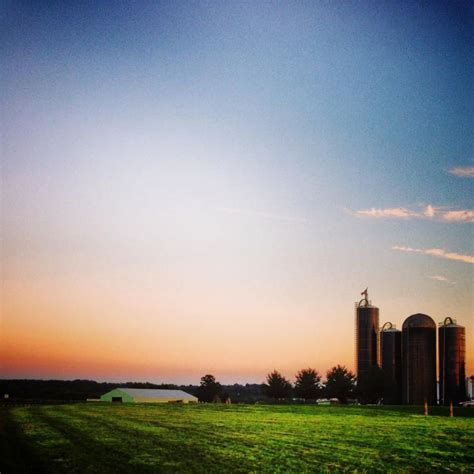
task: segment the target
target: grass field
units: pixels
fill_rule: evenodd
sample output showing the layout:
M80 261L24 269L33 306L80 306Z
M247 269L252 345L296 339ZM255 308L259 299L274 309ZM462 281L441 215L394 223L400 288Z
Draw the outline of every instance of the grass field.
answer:
M0 408L2 452L2 473L19 472L85 473L90 472L112 473L133 472L273 472L344 471L371 472L375 471L474 472L474 410L457 409L458 416L449 419L445 408L433 408L429 417L422 416L422 408L346 407L287 405L199 405L191 406L82 403L67 405L37 405Z

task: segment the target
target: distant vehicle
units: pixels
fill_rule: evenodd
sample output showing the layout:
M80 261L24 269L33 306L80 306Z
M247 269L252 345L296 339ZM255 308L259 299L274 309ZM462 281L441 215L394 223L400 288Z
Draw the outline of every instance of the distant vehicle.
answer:
M474 400L472 400L468 401L460 402L461 406L468 408L470 407L474 407Z
M331 398L329 399L320 399L316 400L316 404L319 405L336 405L340 404L340 400L337 398Z
M319 405L329 405L330 403L329 399L318 399L317 401L316 399L316 404Z

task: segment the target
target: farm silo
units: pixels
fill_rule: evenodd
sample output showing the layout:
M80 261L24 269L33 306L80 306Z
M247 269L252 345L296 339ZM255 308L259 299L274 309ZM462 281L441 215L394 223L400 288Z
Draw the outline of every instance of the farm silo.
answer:
M465 380L465 327L456 324L453 319L448 317L440 325L438 329L439 359L440 404L449 404L451 401L456 404L464 400L466 395Z
M365 383L371 367L377 367L379 362L378 343L379 319L379 309L371 304L368 298L367 291L364 291L365 298L356 304L356 359L357 381L359 386Z
M394 327L392 323L388 322L383 325L380 335L381 357L381 365L384 375L384 403L389 404L401 404L402 370L402 332Z
M404 321L402 329L402 399L404 404L421 405L426 401L430 404L436 404L437 399L436 394L436 324L430 316L423 314L415 314L410 316Z

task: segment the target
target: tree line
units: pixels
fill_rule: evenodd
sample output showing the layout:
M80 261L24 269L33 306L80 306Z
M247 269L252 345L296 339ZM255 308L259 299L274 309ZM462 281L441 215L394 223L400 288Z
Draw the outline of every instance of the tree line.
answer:
M160 389L180 389L198 397L202 402L216 402L230 400L239 403L252 403L290 400L295 398L306 401L316 400L322 398L336 398L342 403L347 403L348 400L357 398L361 403L374 403L383 398L390 403L387 393L394 389L381 370L375 366L363 384L359 382L357 387L355 375L344 366L337 365L326 372L326 381L322 382L322 377L317 370L310 368L302 369L295 374L294 383L275 370L268 374L264 384L240 384L224 385L219 383L213 375L209 374L202 377L199 385L182 385L129 382L123 383L98 382L89 380L75 380L71 381L55 380L16 380L0 379L0 398L9 393L10 399L64 400L77 401L96 398L117 387Z
M84 401L88 399L96 399L111 390L120 387L154 389L179 389L196 396L203 390L198 385L155 384L147 382L99 382L91 380L45 380L23 379L0 379L0 400L5 401L4 397L7 393L10 401L21 400L56 401ZM233 402L246 403L255 403L261 401L269 401L268 397L262 393L262 384L236 384L229 385L220 385L219 393L222 398L228 396Z
M296 373L294 385L278 371L274 370L266 376L266 383L261 385L263 395L278 402L295 398L307 401L316 400L322 398L336 398L342 403L347 403L349 399L357 395L356 384L356 378L354 374L344 366L338 365L328 370L326 374L326 380L323 384L322 378L318 371L312 368L302 369ZM201 378L201 383L196 393L196 395L200 401L207 402L226 401L229 396L213 375L208 374Z

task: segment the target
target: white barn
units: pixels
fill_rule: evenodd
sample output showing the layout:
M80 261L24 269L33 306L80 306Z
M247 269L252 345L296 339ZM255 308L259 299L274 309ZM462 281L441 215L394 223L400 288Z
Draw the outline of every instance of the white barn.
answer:
M100 401L113 402L140 403L197 403L199 399L181 390L153 389L142 389L120 388L116 388L105 394L100 397Z

